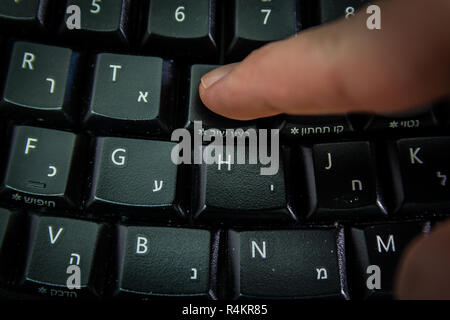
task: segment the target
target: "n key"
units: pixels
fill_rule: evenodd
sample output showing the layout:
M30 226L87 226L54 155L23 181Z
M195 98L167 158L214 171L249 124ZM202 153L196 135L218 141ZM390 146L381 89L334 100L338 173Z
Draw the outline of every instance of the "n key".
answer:
M5 180L2 186L2 196L13 202L20 203L30 206L50 209L76 206L79 194L78 185L73 179L78 173L78 161L80 154L80 145L81 141L74 133L24 126L19 126L14 129L12 142Z
M78 56L69 49L25 42L18 42L14 45L4 92L0 104L0 113L20 120L28 120L35 121L42 118L45 122L60 125L60 122L73 124L73 114L71 96L74 80L74 66Z

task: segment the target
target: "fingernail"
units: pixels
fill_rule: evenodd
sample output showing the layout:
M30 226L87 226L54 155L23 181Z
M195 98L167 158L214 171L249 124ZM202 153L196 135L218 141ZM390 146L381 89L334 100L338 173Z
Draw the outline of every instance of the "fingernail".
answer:
M239 63L234 63L232 64L228 64L213 70L206 74L201 78L201 83L204 89L208 88L231 72L238 64Z

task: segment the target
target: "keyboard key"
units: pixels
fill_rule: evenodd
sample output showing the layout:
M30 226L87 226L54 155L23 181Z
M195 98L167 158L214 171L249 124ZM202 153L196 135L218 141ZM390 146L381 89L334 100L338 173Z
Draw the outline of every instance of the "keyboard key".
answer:
M396 142L391 151L393 161L392 165L393 181L397 195L396 208L401 210L401 212L434 213L440 210L444 210L450 208L450 187L448 178L450 177L450 138L446 137L431 137L429 138L416 138L402 139Z
M32 216L31 225L31 235L29 253L26 263L25 273L19 284L28 291L45 297L58 298L78 298L98 295L102 289L103 267L95 263L106 258L106 246L100 246L100 233L103 228L99 225L91 222L62 218Z
M118 287L115 293L124 296L137 295L173 297L201 297L206 298L211 296L210 290L211 272L210 268L211 236L209 231L189 229L153 227L129 227L121 226L119 240L119 270L117 283Z
M217 52L215 37L215 4L213 0L152 0L149 6L149 13L146 31L144 35L143 44L150 49L162 54L172 56L188 56L207 57Z
M377 195L378 183L376 176L374 160L371 145L367 142L343 142L341 143L319 144L313 146L314 171L315 175L315 191L317 195L317 203L312 206L316 209L314 215L315 218L339 218L351 214L356 214L363 218L372 215L377 215L385 213L385 209L381 207L379 195Z
M9 118L39 122L43 121L58 125L74 122L71 97L75 70L72 68L76 61L77 54L73 53L70 49L25 42L16 42L13 49L4 91L0 104L0 113Z
M249 164L249 149L239 145L232 156L228 150L218 154L215 162L211 164L204 163L200 168L201 180L198 210L195 216L215 221L223 219L252 221L250 219L266 220L296 220L295 216L288 205L283 162L280 155L278 172L274 170L272 175L263 175L260 168L268 168L270 165L261 165L259 156L256 164ZM237 163L238 154L246 154L245 163L241 164Z
M207 131L200 134L210 136L216 135L215 131L210 129L216 129L220 130L236 128L246 129L251 127L255 127L255 121L244 121L232 120L218 115L204 106L200 98L198 91L202 76L212 70L218 67L218 65L193 65L191 69L190 88L189 101L188 118L185 127L194 128L194 121L202 121L202 127Z
M337 19L341 17L350 18L355 15L357 10L359 10L362 6L371 0L345 0L341 1L329 0L320 0L320 23L325 23L330 22Z
M81 139L72 133L47 129L24 126L19 126L14 129L6 175L2 188L2 195L8 200L17 204L49 209L69 207L75 207L79 201L79 191L80 185L76 182L80 171L79 160L81 156Z
M422 223L399 223L397 224L386 224L364 227L356 227L351 230L352 238L353 257L356 269L355 276L355 286L356 290L355 294L364 298L376 298L391 297L396 269L402 253L413 239L425 230L426 224ZM369 280L368 279L377 272L367 268L370 266L375 266L379 267L380 282L376 281L374 277ZM371 288L366 287L369 281Z
M0 208L0 282L6 282L10 275L9 273L10 269L9 267L11 263L12 257L11 252L7 252L7 241L8 237L14 230L16 226L13 223L14 216L13 212L7 209Z
M344 276L345 272L343 245L343 231L336 229L324 230L258 231L246 231L242 232L230 231L228 235L228 251L230 279L232 286L232 298L327 298L342 299L348 297Z
M234 0L234 9L231 24L233 32L230 36L231 40L228 49L228 55L241 58L245 56L253 50L269 42L283 39L295 34L297 30L296 13L296 1L290 0L276 2L255 0Z
M130 24L129 20L130 14L130 0L111 0L107 1L95 0L67 0L64 9L64 16L60 26L60 33L63 40L68 38L76 41L81 44L87 43L96 47L101 46L105 46L109 49L112 44L119 45L126 45L128 41L128 29ZM81 15L79 29L76 26L74 17L75 11L67 9L74 5L79 6Z
M177 208L176 201L177 166L171 161L171 153L176 144L170 142L101 137L97 139L92 186L87 205L90 210L95 212L102 211L126 211L130 213L141 213L141 218L153 213L165 218L171 217Z
M98 54L96 61L94 80L88 110L85 120L90 128L106 132L116 131L129 133L133 132L146 134L151 133L158 134L162 130L167 131L167 123L170 116L170 105L174 99L167 94L168 84L170 76L168 66L161 58L151 57L143 57L113 54ZM166 97L168 101L163 101Z
M45 31L48 18L50 0L30 0L24 1L10 0L8 1L0 1L0 30L7 30L8 35L12 34L21 35L21 36L39 33Z
M400 117L394 117L372 116L366 125L364 130L369 131L386 132L396 130L428 129L432 128L437 126L437 120L435 116L433 111L430 109L426 111L415 115Z
M283 138L292 139L296 139L310 137L319 137L323 136L330 137L330 136L337 137L341 136L353 131L353 127L346 116L293 116L285 115L283 118L283 122L280 128L281 134Z

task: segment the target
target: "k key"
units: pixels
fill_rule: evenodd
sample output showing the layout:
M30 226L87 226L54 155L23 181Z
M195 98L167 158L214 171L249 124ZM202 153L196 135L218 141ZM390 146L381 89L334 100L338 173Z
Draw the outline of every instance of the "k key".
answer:
M450 206L450 138L446 137L429 137L427 138L416 138L402 139L391 145L393 181L397 197L396 201L397 209L406 212L434 213L437 211L444 210Z

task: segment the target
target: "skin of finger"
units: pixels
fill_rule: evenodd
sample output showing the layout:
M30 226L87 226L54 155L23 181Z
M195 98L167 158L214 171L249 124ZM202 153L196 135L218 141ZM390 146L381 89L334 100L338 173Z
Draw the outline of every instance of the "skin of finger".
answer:
M424 235L418 238L408 247L403 256L399 265L395 282L395 294L396 298L406 300L423 300L450 299L450 252L449 248L450 242L450 220L441 225L437 225L434 229L428 236Z
M447 93L450 87L449 63L450 46L448 41L441 40L449 37L450 24L442 13L425 15L420 11L423 1L412 0L410 1L398 0L395 7L381 2L383 29L379 31L372 31L365 28L367 15L361 11L354 19L338 21L329 25L301 33L296 37L272 44L255 51L226 77L205 91L200 88L200 94L203 102L215 112L236 119L244 120L282 113L299 114L328 114L355 111L388 113L393 111L406 110L423 104L429 100ZM409 21L418 21L410 26ZM440 5L437 1L435 7ZM405 4L406 10L401 6Z

